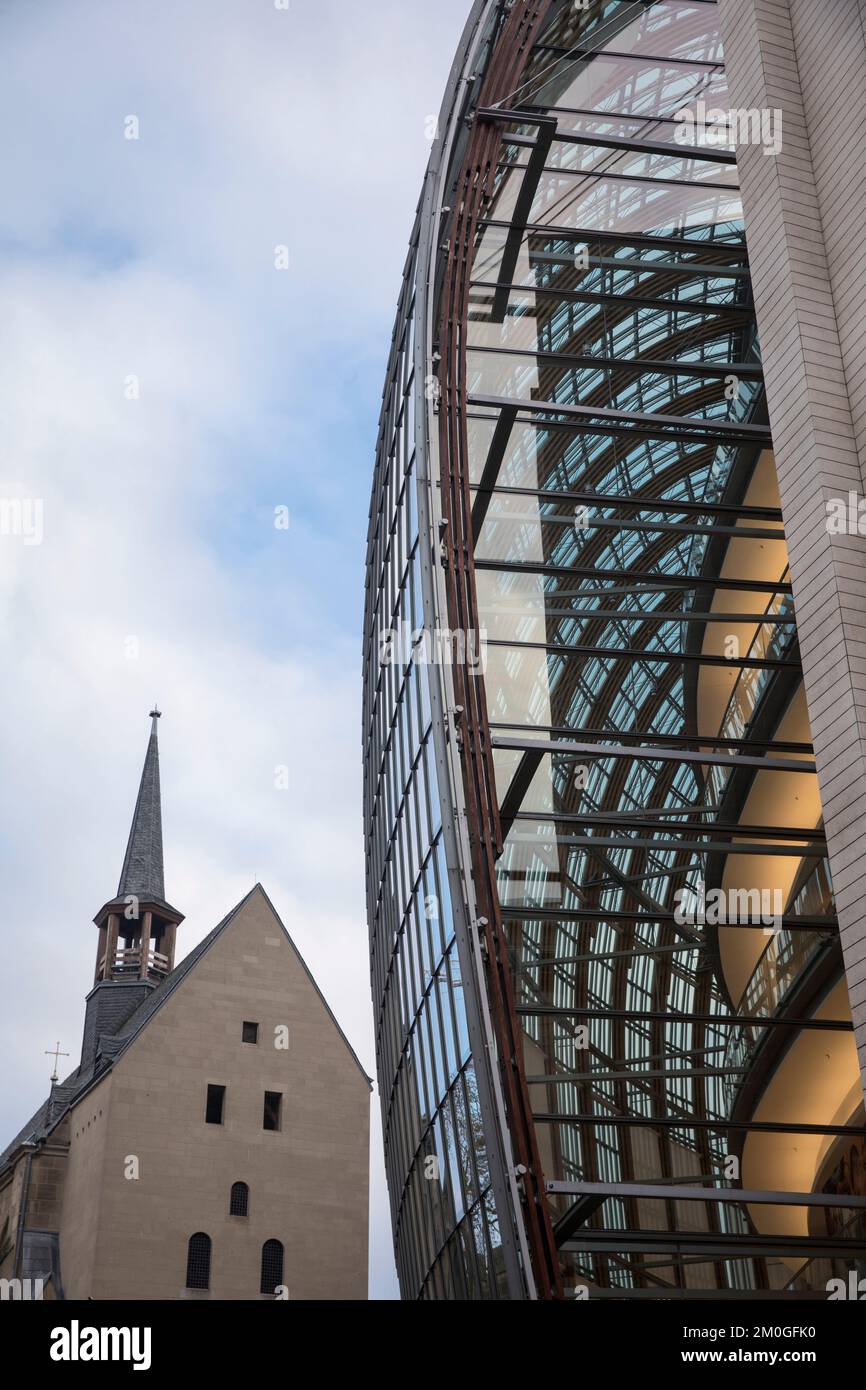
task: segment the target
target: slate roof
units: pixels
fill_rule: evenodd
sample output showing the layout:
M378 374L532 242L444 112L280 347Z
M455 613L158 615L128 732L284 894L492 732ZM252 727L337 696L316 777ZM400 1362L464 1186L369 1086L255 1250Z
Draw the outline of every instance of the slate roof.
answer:
M117 892L118 899L133 895L140 899L165 901L158 741L157 730L158 710L151 713L152 725L128 842Z
M23 1144L35 1141L47 1132L47 1118L49 1103L47 1098L27 1123L17 1134L0 1156L0 1171L4 1167L11 1154Z

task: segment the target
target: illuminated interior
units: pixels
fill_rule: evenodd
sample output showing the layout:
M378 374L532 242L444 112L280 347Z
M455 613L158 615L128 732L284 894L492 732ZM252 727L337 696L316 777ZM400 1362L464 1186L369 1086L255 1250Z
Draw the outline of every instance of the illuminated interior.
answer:
M365 612L365 821L371 965L386 1162L401 1291L410 1298L605 1297L818 1292L866 1254L866 1129L802 671L734 151L722 126L704 130L681 113L728 106L723 50L712 0L554 0L536 6L476 0L451 81L407 261L383 402L370 523ZM398 625L484 636L484 675L381 660L382 641Z
M583 16L561 5L536 43L504 117L495 196L479 225L468 302L466 379L478 616L487 634L486 700L504 845L496 880L511 951L526 1070L545 1177L561 1185L550 1201L564 1285L614 1289L779 1289L826 1275L827 1260L810 1256L809 1207L722 1201L726 1188L812 1194L832 1134L792 1132L796 1125L845 1126L855 1109L857 1065L838 944L748 270L747 251L732 151L675 145L673 113L700 98L726 106L724 66L714 6L669 0L655 5L598 4ZM729 924L675 920L678 890L723 890ZM706 1201L667 1200L663 1189L691 1185L713 1191ZM582 1183L608 1185L603 1198L581 1192ZM632 1185L653 1185L659 1196L625 1194ZM677 1248L663 1237L673 1230L693 1237Z

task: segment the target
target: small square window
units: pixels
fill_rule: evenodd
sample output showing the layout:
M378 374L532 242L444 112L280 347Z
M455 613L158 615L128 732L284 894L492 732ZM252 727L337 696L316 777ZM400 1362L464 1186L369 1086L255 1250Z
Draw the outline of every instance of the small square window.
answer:
M281 1126L281 1093L265 1092L263 1118L263 1126L264 1130L278 1131Z
M222 1124L225 1090L225 1086L209 1084L207 1088L206 1117L206 1122L210 1124Z
M257 1045L259 1024L256 1022L244 1021L242 1025L242 1042Z

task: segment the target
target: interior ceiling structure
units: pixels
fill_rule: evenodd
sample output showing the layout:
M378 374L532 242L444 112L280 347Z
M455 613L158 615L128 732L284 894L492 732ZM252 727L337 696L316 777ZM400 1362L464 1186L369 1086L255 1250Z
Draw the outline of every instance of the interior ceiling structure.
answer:
M838 1115L839 1091L851 1092L853 1040L838 948L763 385L733 147L676 144L674 113L691 102L726 107L724 64L714 5L674 1L551 6L510 91L480 100L476 123L496 131L495 162L471 220L471 275L450 315L457 352L445 355L444 399L467 413L466 437L444 435L444 455L469 525L459 532L460 506L443 504L455 544L471 543L476 621L487 637L484 707L477 712L476 748L488 740L494 769L490 806L480 803L476 831L490 840L497 861L490 908L502 921L531 1110L564 1287L792 1290L841 1251L813 1245L800 1207L768 1206L769 1221L731 1200L730 1160L747 1154L757 1187L782 1193L794 1168L804 1202L811 1198L815 1166L756 1160L795 1149L797 1133L813 1153L836 1134L861 1132ZM677 890L703 886L769 893L785 926L720 925L674 921ZM736 1109L743 1078L761 1051L774 1055L788 1086L823 1046L845 1057L791 1114L770 1084L750 1113ZM698 1201L666 1200L664 1186L693 1185ZM776 987L748 992L762 971ZM455 228L452 257L470 241ZM832 983L833 1010L819 1007ZM785 1237L774 1246L755 1232Z
M597 1297L816 1297L866 1249L865 1196L837 1176L866 1134L806 702L733 144L694 129L686 146L677 111L727 105L724 59L714 0L476 0L452 74L407 263L383 402L370 524L365 622L365 798L371 962L386 1159L401 1290L409 1298L559 1298L587 1288ZM441 624L471 652L483 635L483 672L463 661L429 669L380 657L399 623L429 632Z

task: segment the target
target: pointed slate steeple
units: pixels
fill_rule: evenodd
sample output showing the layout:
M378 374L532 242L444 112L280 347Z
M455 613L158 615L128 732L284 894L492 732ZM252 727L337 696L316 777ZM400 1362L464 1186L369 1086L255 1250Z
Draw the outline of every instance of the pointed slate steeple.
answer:
M117 892L118 899L132 895L141 900L165 901L157 720L162 716L155 707L150 713L152 725L128 842Z
M165 900L159 760L157 726L161 711L155 708L150 712L151 730L125 855L116 896L104 905L94 919L100 930L94 984L123 985L128 991L133 982L139 987L150 988L164 980L173 968L177 927L184 917ZM115 987L114 999L120 998Z

